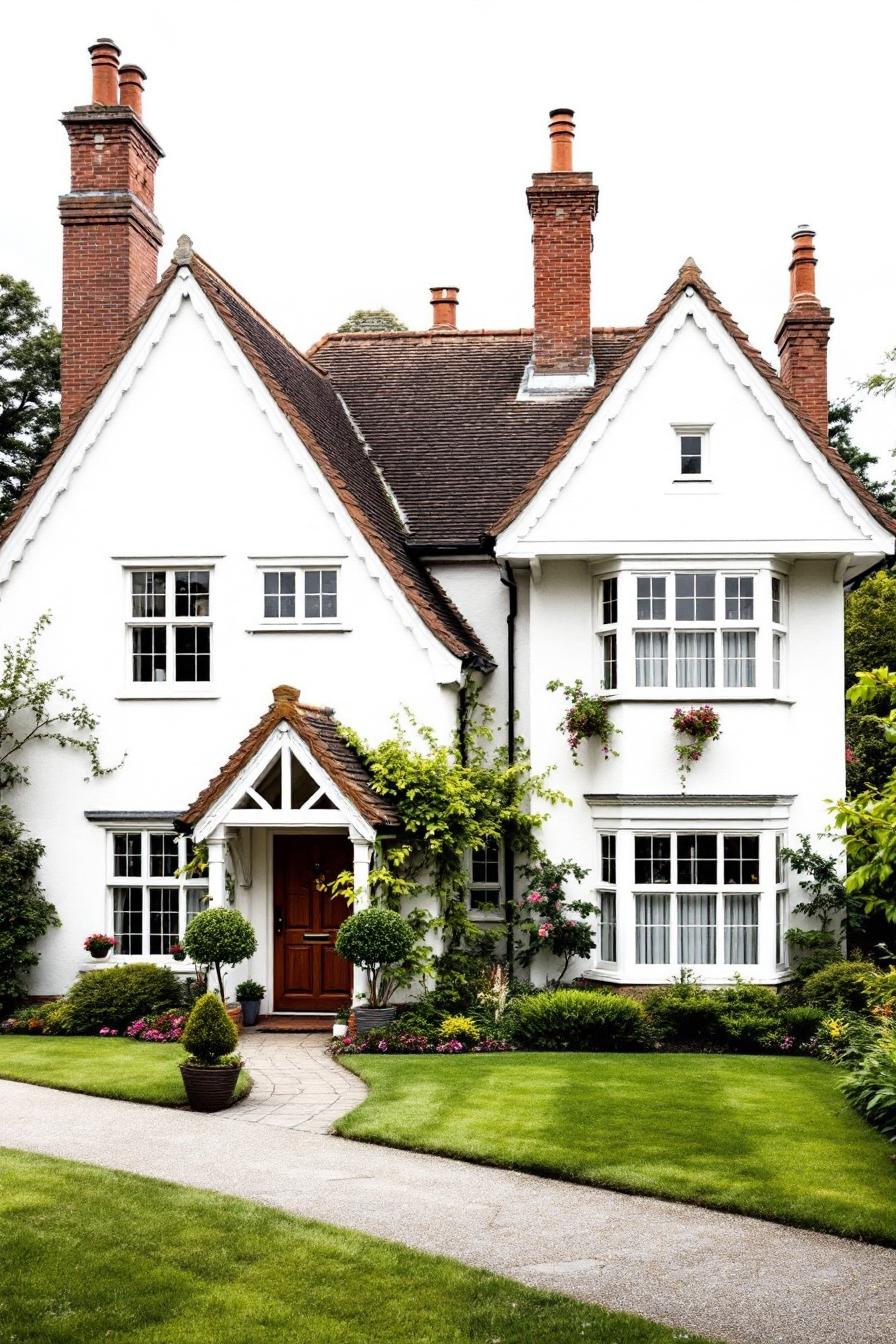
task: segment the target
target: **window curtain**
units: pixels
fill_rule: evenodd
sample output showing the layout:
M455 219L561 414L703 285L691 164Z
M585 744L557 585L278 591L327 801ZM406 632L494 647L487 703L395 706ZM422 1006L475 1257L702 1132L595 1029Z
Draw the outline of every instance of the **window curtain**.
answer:
M646 893L636 895L636 960L638 964L668 964L670 959L669 915L670 907L670 897L666 894L653 894Z
M636 685L640 687L665 687L668 683L668 635L663 632L635 632Z
M697 965L716 964L716 894L687 893L678 895L678 961L684 965Z
M598 892L598 898L600 909L600 959L609 962L615 962L617 958L616 947L616 893Z
M725 952L725 963L731 965L746 965L758 963L758 895L747 893L725 893L725 928L724 932Z
M715 684L714 632L695 632L677 632L676 637L676 683L678 687L709 687Z
M755 687L756 632L743 632L725 631L723 635L724 680L725 687Z

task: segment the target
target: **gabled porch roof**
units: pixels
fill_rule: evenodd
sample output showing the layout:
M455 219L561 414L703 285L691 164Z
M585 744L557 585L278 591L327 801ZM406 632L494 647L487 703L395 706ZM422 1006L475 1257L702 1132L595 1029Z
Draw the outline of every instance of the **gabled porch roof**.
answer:
M354 750L340 737L332 710L300 703L297 689L283 684L273 689L274 702L191 806L176 821L178 828L191 831L198 842L205 839L219 824L322 827L347 825L370 839L378 828L398 826L400 817L388 801L375 794L367 770Z

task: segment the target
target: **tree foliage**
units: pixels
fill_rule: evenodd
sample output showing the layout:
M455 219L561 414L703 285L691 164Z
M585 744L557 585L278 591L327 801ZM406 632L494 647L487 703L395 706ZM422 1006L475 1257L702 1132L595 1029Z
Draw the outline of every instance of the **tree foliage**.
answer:
M864 390L874 395L890 395L896 388L896 347L886 353L881 368L875 373L867 377L861 385Z
M845 598L845 678L847 691L855 682L862 669L886 667L896 670L896 572L880 571L866 579ZM870 787L882 787L896 766L896 745L887 740L881 721L889 711L889 696L885 687L875 699L854 701L847 699L846 715L847 765L847 786L850 796Z
M46 898L37 880L37 871L45 848L38 839L26 835L25 830L7 806L0 808L0 1017L24 997L27 990L27 975L40 958L31 945L51 928L60 924L55 908Z
M184 949L197 965L206 968L215 968L221 1000L225 998L222 971L223 967L236 965L253 955L257 946L257 938L253 926L241 913L233 909L222 907L214 907L198 913L190 922L186 930L183 941Z
M341 333L354 332L406 331L408 329L395 314L384 308L379 309L359 309L352 313L336 330Z
M807 977L824 965L840 958L843 939L861 923L863 901L847 892L838 865L837 854L829 849L823 853L813 849L809 835L799 835L797 848L782 848L781 857L799 877L805 899L793 906L794 912L818 921L819 927L810 929L792 927L787 931L786 939L796 958L795 973L801 978ZM828 843L836 838L827 832L817 838Z
M870 473L879 461L874 455L863 451L852 439L852 425L857 409L856 405L849 398L829 403L828 434L829 441L879 503L891 513L896 514L896 481L880 482Z
M413 929L397 912L383 907L369 907L349 917L340 927L335 944L337 953L365 971L368 983L368 1001L372 1008L388 1006L394 992L403 982L402 970L413 952L416 939Z
M59 430L60 334L51 323L35 292L26 281L0 273L0 522L6 516L49 449Z
M867 788L851 799L839 801L834 810L837 825L846 830L845 845L851 869L845 880L845 891L864 898L866 911L881 911L887 919L896 922L896 771L880 787ZM876 705L884 695L890 707L888 714L876 716L887 743L896 746L896 671L882 667L859 673L855 685L846 693L850 702L859 705Z
M118 767L103 767L99 757L98 720L64 683L61 675L43 679L39 673L36 650L39 637L50 622L49 614L39 618L29 635L3 647L2 666L0 673L0 789L28 782L28 772L20 754L28 744L44 741L85 753L89 760L91 774L98 777L107 774Z

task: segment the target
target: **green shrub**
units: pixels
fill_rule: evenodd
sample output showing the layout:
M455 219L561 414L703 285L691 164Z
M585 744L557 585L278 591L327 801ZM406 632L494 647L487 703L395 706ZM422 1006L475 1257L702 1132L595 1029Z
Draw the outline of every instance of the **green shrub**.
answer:
M61 924L55 909L46 899L36 877L44 848L41 841L28 835L7 806L0 809L0 1017L26 996L29 971L38 963L39 955L32 945L50 929Z
M371 1007L381 1007L387 1005L401 977L395 973L412 954L417 938L409 924L397 913L384 907L375 906L363 910L345 920L339 930L335 945L337 953L365 971L368 982L368 998Z
M30 1032L51 1035L67 1034L70 1030L68 1006L64 998L47 1002L27 1004L17 1009L0 1024L0 1029L7 1032L22 1033Z
M522 998L515 1004L513 1028L515 1041L534 1049L555 1050L619 1050L640 1048L644 1040L644 1008L635 1000L619 994L567 989Z
M783 1009L781 1016L781 1028L784 1036L791 1038L795 1045L804 1046L817 1035L825 1014L824 1010L810 1005L798 1005Z
M249 1001L258 1001L264 998L265 992L265 987L260 982L249 979L238 984L236 988L235 995L237 1002L241 1003Z
M470 1046L474 1045L479 1041L481 1033L473 1020L465 1016L448 1016L441 1023L439 1029L439 1036L441 1040L457 1040L466 1045Z
M735 983L717 991L713 994L719 1014L719 1044L722 1049L737 1052L756 1052L778 1048L783 1035L781 1027L782 1001L772 988L737 979Z
M105 1025L123 1031L134 1019L180 1006L181 992L178 980L171 970L148 963L133 963L82 974L68 991L67 1002L70 1030L75 1034L95 1034Z
M668 1045L686 1045L707 1047L717 1043L721 1033L717 996L704 990L699 984L686 982L674 984L650 991L644 998L643 1003L649 1028L659 1041Z
M189 1054L189 1063L209 1067L231 1062L229 1058L235 1047L238 1039L237 1029L228 1014L222 999L217 994L207 993L200 998L193 1007L183 1031L182 1044Z
M896 1038L892 1026L888 1024L879 1031L875 1040L856 1067L851 1070L841 1082L842 1090L851 1103L868 1122L883 1133L892 1142L896 1142Z
M222 974L223 967L236 965L254 954L257 946L257 940L253 926L244 916L234 909L223 907L214 907L198 913L188 925L183 942L184 949L197 965L215 969L222 1002L225 996Z
M816 1007L830 1009L840 1005L852 1011L861 1012L867 1011L870 997L879 974L872 963L840 960L832 962L818 970L806 979L802 988L802 997L805 1003Z

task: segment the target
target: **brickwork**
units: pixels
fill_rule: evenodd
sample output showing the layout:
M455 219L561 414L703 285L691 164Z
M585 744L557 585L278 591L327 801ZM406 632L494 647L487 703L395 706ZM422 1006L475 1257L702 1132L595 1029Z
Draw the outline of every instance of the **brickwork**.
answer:
M64 422L75 413L127 327L156 284L162 230L153 212L155 171L162 152L131 107L90 105L63 116L71 147L71 190L59 203L63 231L62 412Z
M570 172L534 174L532 186L527 190L527 200L533 223L534 272L534 318L533 363L537 374L581 374L588 371L592 357L591 312L591 225L597 211L598 192L590 173Z
M790 267L790 305L780 324L775 337L780 359L780 378L797 398L806 414L826 438L828 413L827 350L830 328L833 322L829 309L822 307L815 293L815 277L814 232L802 225L793 235L793 251Z

